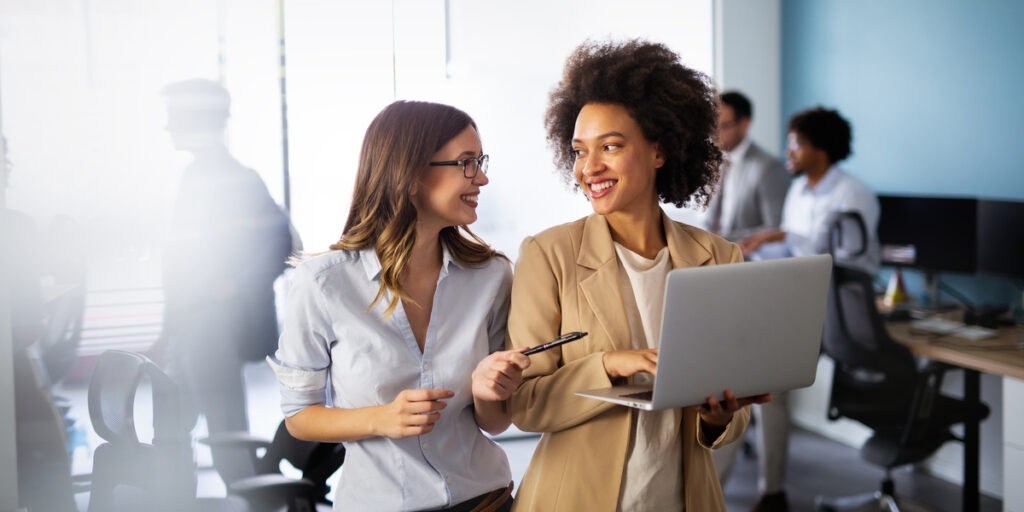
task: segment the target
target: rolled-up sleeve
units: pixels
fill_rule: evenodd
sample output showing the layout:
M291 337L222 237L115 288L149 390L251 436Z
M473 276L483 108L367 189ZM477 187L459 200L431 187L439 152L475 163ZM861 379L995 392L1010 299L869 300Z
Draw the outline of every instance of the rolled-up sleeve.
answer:
M293 284L286 302L287 306L278 349L274 355L266 359L277 376L280 386L282 412L289 417L311 405L327 403L328 372L331 363L330 348L333 338L331 323L325 304L323 293L316 276L311 270L300 265L296 270Z

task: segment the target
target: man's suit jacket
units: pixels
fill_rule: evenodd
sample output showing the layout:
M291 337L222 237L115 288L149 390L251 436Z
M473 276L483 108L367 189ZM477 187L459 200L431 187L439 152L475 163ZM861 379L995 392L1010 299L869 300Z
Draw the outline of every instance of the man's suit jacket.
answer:
M731 241L735 241L760 231L779 227L786 194L790 184L790 177L783 164L752 142L738 165L725 170L726 174L735 173L735 186L729 189L726 193L736 196L722 205L721 216L723 223L719 229L721 235ZM709 204L707 226L713 226L712 216L719 211L719 203L723 198L721 193L726 179L732 179L724 176ZM735 209L728 216L725 211L729 204Z
M589 336L533 356L523 383L507 403L515 425L523 431L544 433L517 494L514 511L616 511L635 409L574 395L575 391L611 386L611 382L604 369L602 355L607 351L633 348L619 280L619 268L608 224L603 216L593 215L577 221L552 228L523 241L514 276L508 331L510 348L533 346L555 339L561 332L586 331ZM697 408L675 409L683 441L683 467L686 510L700 511L725 511L725 503L709 449L736 440L743 432L749 419L749 406L740 409L718 439L709 439L701 429ZM673 269L743 261L738 246L700 229L673 221L661 214Z

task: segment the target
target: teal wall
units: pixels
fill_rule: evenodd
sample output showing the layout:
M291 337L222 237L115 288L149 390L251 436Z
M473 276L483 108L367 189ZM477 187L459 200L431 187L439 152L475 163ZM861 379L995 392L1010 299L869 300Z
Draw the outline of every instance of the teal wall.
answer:
M1012 0L953 1L903 0L894 2L878 0L782 0L782 123L794 112L817 105L838 109L854 126L853 156L842 165L880 193L939 196L964 196L1024 200L1024 29L1024 2ZM1021 281L969 276L942 276L944 280L979 301L1020 302Z

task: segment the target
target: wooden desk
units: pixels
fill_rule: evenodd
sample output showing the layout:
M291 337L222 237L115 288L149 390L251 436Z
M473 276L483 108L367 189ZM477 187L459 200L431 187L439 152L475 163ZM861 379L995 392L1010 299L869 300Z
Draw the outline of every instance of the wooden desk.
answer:
M949 335L941 336L928 333L918 334L911 329L909 322L888 322L885 327L893 340L906 346L916 355L964 368L964 398L969 401L980 402L980 372L1012 377L1024 380L1024 349L1020 345L1024 331L1021 326L999 329L997 338L973 341ZM980 435L978 422L967 422L964 427L964 442L963 511L977 511L979 507L979 485Z
M973 341L949 335L939 337L933 334L916 334L911 332L910 322L888 322L886 326L888 333L894 340L908 347L916 355L927 357L931 359L986 373L1012 377L1024 380L1024 348L1018 346L1024 335L1024 327L1016 327L999 329L997 338Z

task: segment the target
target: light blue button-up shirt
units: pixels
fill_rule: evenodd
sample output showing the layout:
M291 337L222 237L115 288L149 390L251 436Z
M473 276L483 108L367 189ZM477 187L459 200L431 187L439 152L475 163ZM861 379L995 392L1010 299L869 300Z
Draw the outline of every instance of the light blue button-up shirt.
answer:
M879 269L880 253L877 231L880 214L879 202L873 191L860 181L833 164L813 189L804 174L793 181L787 194L784 206L780 229L786 232L785 243L793 256L803 256L827 252L831 225L838 212L852 211L860 214L867 230L867 250L860 256L852 258L840 253L835 255L837 263L856 267L872 275ZM844 231L841 247L860 248L860 233L852 228Z
M345 443L347 452L335 498L336 510L428 510L450 506L505 486L511 481L509 465L503 450L481 432L475 420L470 374L481 359L504 347L512 277L510 262L498 257L476 266L457 262L445 247L423 352L419 348L400 301L391 318L382 318L391 294L366 311L379 289L381 266L373 248L357 252L332 251L299 264L289 296L279 347L274 358L268 358L280 381L283 412L289 417L314 403L349 409L390 404L402 390L425 388L451 389L454 393L431 433L399 439L376 437Z

